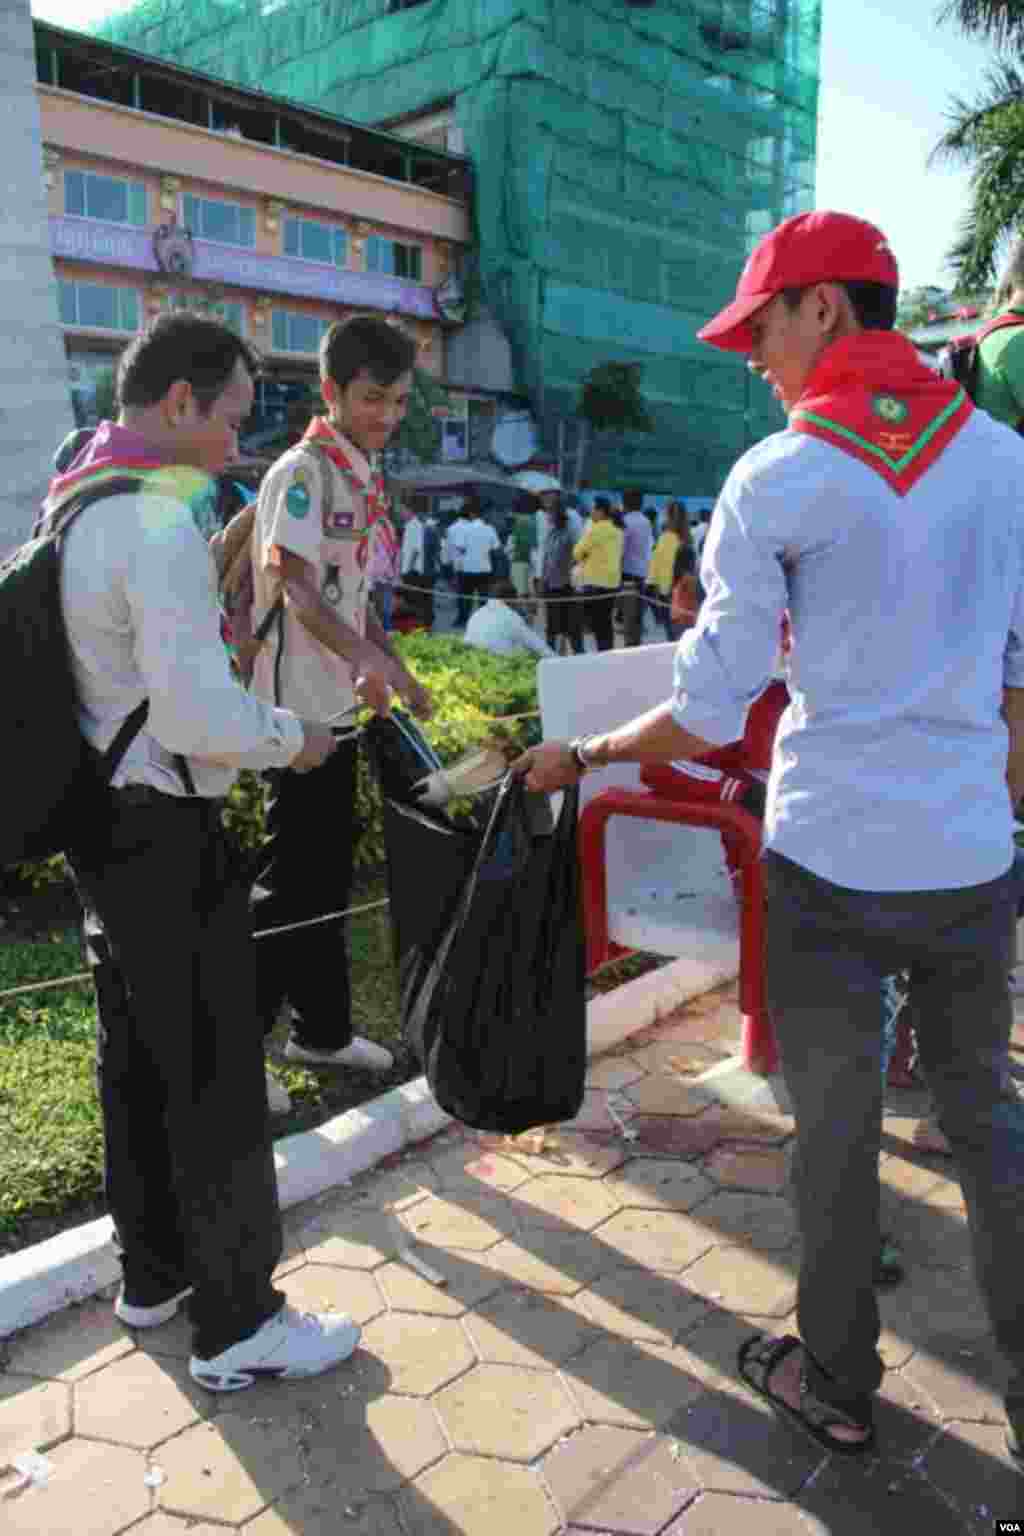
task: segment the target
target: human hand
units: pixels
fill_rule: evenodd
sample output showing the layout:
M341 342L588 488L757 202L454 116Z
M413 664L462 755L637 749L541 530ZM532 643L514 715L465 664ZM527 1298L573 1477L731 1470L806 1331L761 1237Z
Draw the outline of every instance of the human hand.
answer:
M430 691L410 674L406 672L396 688L415 717L424 721L432 718L434 714L434 702Z
M550 741L529 749L510 764L511 771L525 780L528 789L550 793L577 784L581 774L575 758L566 742Z
M289 765L294 772L301 773L308 772L320 766L337 750L338 742L329 727L309 720L300 720L303 730L304 739L302 748Z

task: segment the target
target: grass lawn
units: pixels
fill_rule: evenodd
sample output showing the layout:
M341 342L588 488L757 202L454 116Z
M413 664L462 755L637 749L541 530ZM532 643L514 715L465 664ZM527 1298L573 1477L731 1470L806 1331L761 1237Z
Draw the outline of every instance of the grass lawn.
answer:
M0 1256L104 1213L102 1182L102 1132L94 1078L95 1014L91 982L0 1002ZM419 1064L399 1033L397 988L392 958L389 914L384 908L349 921L349 936L355 1032L385 1044L396 1055L393 1071L379 1076L345 1070L315 1073L283 1063L278 1057L288 1031L280 1024L268 1045L268 1062L292 1095L293 1111L275 1120L275 1135L282 1136L313 1126L419 1074ZM0 989L76 973L84 968L77 930L69 925L32 939L0 942ZM592 985L605 992L660 962L649 956L631 956L601 971ZM354 902L372 901L383 893L379 886L360 891Z

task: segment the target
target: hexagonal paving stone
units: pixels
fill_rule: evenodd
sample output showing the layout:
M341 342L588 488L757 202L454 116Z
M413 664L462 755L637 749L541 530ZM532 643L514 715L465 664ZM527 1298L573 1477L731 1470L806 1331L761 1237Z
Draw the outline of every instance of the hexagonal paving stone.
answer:
M478 1191L486 1189L509 1191L524 1183L530 1174L512 1159L492 1150L481 1150L475 1143L466 1141L455 1147L450 1147L432 1160L431 1164L439 1187L443 1190L467 1189Z
M711 1491L702 1495L665 1530L662 1536L724 1536L742 1532L745 1525L757 1536L826 1536L825 1527L820 1527L794 1505L763 1502L752 1505L748 1499ZM888 1533L877 1532L874 1536L888 1536Z
M547 1175L532 1179L515 1193L522 1229L542 1227L558 1230L573 1228L586 1231L591 1230L619 1209L619 1202L608 1189L605 1182L586 1178Z
M446 1280L443 1287L436 1286L401 1260L387 1264L373 1274L391 1310L458 1317L501 1288L504 1283L503 1277L480 1263L476 1254L469 1252L455 1252L433 1247L425 1250L415 1243L411 1250Z
M510 1283L549 1293L570 1296L583 1289L604 1268L609 1267L611 1260L607 1250L596 1238L586 1234L573 1234L536 1228L526 1233L517 1241L504 1241L486 1255L488 1266Z
M586 1421L657 1429L668 1423L703 1391L701 1383L681 1368L670 1349L608 1337L597 1342L562 1366L562 1374Z
M500 1194L480 1195L452 1190L448 1195L433 1196L402 1213L398 1219L416 1241L441 1248L486 1251L518 1228L517 1215L513 1204Z
M797 1237L794 1210L788 1201L773 1197L732 1191L720 1192L702 1205L695 1219L705 1225L717 1240L767 1250L781 1250L790 1247Z
M287 1490L299 1486L304 1472L298 1442L290 1427L263 1418L255 1421L233 1412L219 1415L214 1423L197 1425L160 1448L158 1463L167 1476L157 1493L161 1508L184 1515L236 1524L253 1516Z
M336 1484L338 1499L347 1503L364 1501L367 1497L393 1492L448 1452L448 1444L432 1404L387 1393L366 1401L354 1392L350 1397L336 1392L328 1395L321 1394L302 1410L299 1419L305 1456L304 1473L316 1485Z
M350 1499L337 1484L305 1489L288 1494L276 1504L240 1528L247 1536L403 1536L395 1509L390 1500L374 1499L365 1503ZM206 1528L189 1530L188 1536L207 1536ZM224 1527L218 1527L216 1533L210 1527L210 1536L223 1536Z
M465 1333L457 1321L441 1318L392 1313L373 1321L363 1333L362 1348L377 1359L390 1374L389 1391L395 1394L429 1396L475 1363L475 1356Z
M579 1415L557 1377L549 1371L502 1365L480 1365L438 1394L434 1403L456 1451L529 1462L579 1425Z
M781 1145L793 1135L795 1123L792 1117L768 1108L760 1108L754 1103L739 1107L728 1103L717 1103L707 1111L705 1122L716 1126L721 1141L752 1144Z
M794 1495L826 1456L739 1381L723 1381L721 1385L700 1395L671 1421L668 1431L677 1436L697 1484L705 1489L763 1499Z
M151 1448L207 1416L215 1408L212 1398L192 1382L182 1363L168 1359L158 1361L138 1351L77 1384L74 1391L76 1433L144 1449Z
M737 1357L740 1346L755 1333L783 1331L787 1329L789 1320L785 1319L777 1326L773 1323L768 1325L763 1317L749 1316L712 1304L702 1319L682 1336L676 1345L673 1357L679 1368L700 1380L706 1387L729 1392L739 1385Z
M881 1454L890 1462L913 1463L933 1442L941 1429L942 1415L938 1406L928 1393L898 1371L886 1371L875 1399L875 1422L877 1439Z
M466 1317L464 1324L481 1361L541 1368L556 1365L576 1354L597 1336L597 1331L583 1310L579 1298L557 1300L530 1289L506 1289L482 1304Z
M692 1159L703 1156L720 1141L719 1128L707 1117L709 1110L701 1114L690 1118L675 1116L637 1114L630 1122L630 1129L637 1134L632 1148L637 1155L665 1156Z
M589 1131L612 1134L616 1131L616 1123L608 1108L609 1094L603 1090L589 1088L584 1094L582 1105L574 1117L562 1123L567 1131ZM620 1103L626 1102L620 1096ZM619 1113L621 1120L622 1116L620 1108Z
M978 1528L987 1532L993 1529L991 1522L978 1519L982 1509L987 1509L993 1518L1024 1518L1024 1483L1019 1470L1008 1454L1005 1443L1005 1426L953 1421L946 1425L944 1433L934 1441L924 1457L923 1471L932 1484L955 1503L965 1518L977 1520Z
M677 1444L667 1437L613 1427L590 1425L551 1452L545 1459L541 1470L565 1521L613 1533L617 1536L657 1536L667 1521L680 1512L699 1491Z
M666 1274L633 1266L623 1266L603 1275L576 1299L582 1311L603 1331L629 1339L667 1345L706 1312L708 1304L704 1297L695 1297L675 1274Z
M832 1458L808 1489L795 1498L796 1505L811 1518L813 1536L862 1536L906 1532L927 1532L929 1536L965 1536L964 1523L932 1486L909 1468L896 1469L882 1461L848 1464L840 1458Z
M906 1158L890 1153L884 1153L880 1160L879 1175L882 1186L915 1199L923 1197L945 1181L945 1171L939 1160L933 1157L929 1160L922 1154L911 1152Z
M759 1316L783 1317L795 1304L796 1287L795 1276L780 1259L770 1260L743 1247L718 1247L685 1270L684 1283L693 1290L719 1303L722 1307Z
M973 1354L988 1349L990 1327L973 1276L969 1271L917 1269L913 1274L912 1282L881 1293L880 1304L886 1326L918 1349L943 1357L955 1356L959 1350L968 1350Z
M73 1382L131 1352L135 1347L132 1338L117 1320L110 1302L91 1300L79 1306L70 1307L43 1323L9 1339L8 1369L19 1374Z
M437 1189L439 1180L436 1173L427 1158L408 1158L389 1168L378 1166L370 1169L353 1182L351 1190L352 1202L355 1206L400 1209L417 1202Z
M649 1075L625 1090L625 1095L634 1105L638 1113L690 1117L699 1114L715 1101L713 1094L701 1084L674 1075L659 1073Z
M678 1271L685 1268L714 1245L715 1238L698 1220L676 1212L639 1210L625 1210L617 1214L604 1224L596 1236L601 1243L638 1265L664 1271Z
M720 1145L712 1150L705 1162L706 1171L719 1185L762 1194L778 1194L784 1191L788 1183L788 1159L784 1151L774 1147L762 1147Z
M546 1133L544 1154L535 1155L517 1146L508 1148L507 1155L526 1171L534 1175L555 1174L600 1178L627 1161L630 1154L618 1138L604 1138L579 1132L557 1130Z
M391 1224L384 1213L370 1209L356 1208L347 1203L329 1218L320 1219L303 1230L302 1235L307 1259L312 1263L331 1264L346 1268L373 1269L394 1257L397 1240Z
M935 1404L942 1418L997 1423L1004 1422L1003 1394L1005 1390L1004 1369L991 1348L984 1350L959 1352L947 1359L932 1354L925 1348L919 1350L903 1369L902 1374L909 1386Z
M588 1087L615 1092L640 1079L644 1074L644 1068L629 1056L623 1055L613 1056L609 1055L590 1062L586 1077Z
M964 1211L932 1203L930 1196L927 1201L915 1200L901 1201L897 1211L886 1210L884 1228L898 1235L899 1244L909 1267L932 1269L968 1269L971 1263L971 1243Z
M386 1303L378 1282L379 1270L372 1274L364 1271L346 1270L323 1264L305 1264L302 1268L291 1272L279 1282L279 1289L283 1291L289 1302L300 1310L329 1313L345 1313L362 1326L386 1310Z
M70 1388L62 1382L41 1382L31 1377L0 1373L0 1468L10 1465L10 1456L29 1450L42 1450L54 1444L70 1433L71 1425L70 1411L71 1401Z
M163 1511L157 1511L132 1528L132 1536L223 1536L224 1527L212 1525L206 1522L197 1524L184 1517L172 1516Z
M115 1536L150 1510L151 1494L145 1483L146 1461L142 1454L129 1448L73 1439L45 1453L51 1469L49 1481L16 1496L2 1499L0 1529L8 1536L102 1536Z
M689 1211L714 1192L716 1187L703 1173L698 1165L675 1159L635 1158L626 1166L608 1176L602 1183L624 1208L635 1209Z
M561 1522L535 1471L505 1463L481 1459L456 1453L447 1458L397 1495L409 1536L439 1536L443 1533L462 1536L555 1536Z

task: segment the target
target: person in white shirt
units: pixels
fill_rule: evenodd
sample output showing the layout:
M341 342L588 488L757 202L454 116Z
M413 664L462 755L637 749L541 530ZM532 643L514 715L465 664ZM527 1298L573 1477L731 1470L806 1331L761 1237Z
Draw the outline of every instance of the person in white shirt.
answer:
M164 1324L191 1295L192 1377L211 1390L236 1390L264 1375L312 1375L350 1355L360 1331L344 1314L303 1318L271 1283L283 1248L261 1040L252 1027L246 991L252 945L247 892L221 824L221 806L240 768L279 768L303 775L329 760L337 746L326 728L245 693L232 678L220 634L210 537L216 475L237 452L238 430L252 408L256 360L244 341L211 319L183 312L162 316L128 346L118 367L119 422L103 422L68 476L55 483L46 507L56 510L66 489L124 465L166 465L163 479L179 493L146 479L137 493L112 496L85 511L68 534L61 574L62 600L85 737L103 751L146 699L149 714L113 776L108 819L84 829L70 857L84 909L87 952L97 989L99 1094L104 1123L106 1194L118 1237L123 1279L114 1310L133 1329Z
M734 466L719 497L704 548L700 579L707 593L698 621L679 642L673 697L619 729L571 744L544 743L515 764L531 789L551 791L604 764L693 758L736 735L769 676L784 613L790 625L789 705L775 737L761 856L766 886L766 985L796 1127L795 1188L801 1239L797 1336L756 1336L743 1344L736 1363L746 1384L828 1450L863 1455L874 1448L874 1398L883 1378L875 1281L879 1227L878 1165L882 1116L880 978L909 968L922 1065L960 1174L979 1288L1008 1369L1006 1449L1024 1467L1024 1338L1019 1259L1024 1218L1024 1114L1004 1082L1013 1017L1006 981L1014 912L1013 811L1024 791L1024 448L1016 433L975 408L966 390L921 365L909 340L895 329L900 273L884 233L866 221L822 209L787 219L757 245L741 275L735 300L698 333L702 341L750 357L788 413L787 427L751 447Z
M453 526L450 534L451 546L455 553L458 565L460 598L459 619L460 627L468 622L471 610L480 602L493 576L492 553L501 547L495 528L483 519L479 498L473 493L464 499L462 522Z
M426 546L427 532L426 525L419 513L417 503L414 499L408 506L402 506L405 519L401 550L401 582L404 587L417 589L415 594L407 590L402 595L406 608L416 608L418 619L425 627L430 628L433 622L433 576L428 577L426 567Z
M556 654L518 611L508 605L516 596L516 590L510 581L501 579L492 582L489 588L490 598L482 607L478 607L466 626L465 643L499 654L525 650L539 656L552 656Z

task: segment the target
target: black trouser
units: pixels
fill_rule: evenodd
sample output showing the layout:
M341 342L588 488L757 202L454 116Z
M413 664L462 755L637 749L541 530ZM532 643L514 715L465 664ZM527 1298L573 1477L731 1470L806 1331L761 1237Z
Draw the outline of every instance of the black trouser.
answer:
M491 573L487 572L474 573L460 572L458 579L460 596L459 601L458 622L461 627L465 625L480 603L472 601L475 596L486 601L487 590L492 579Z
M406 605L415 615L419 622L429 629L433 627L434 615L434 581L420 573L412 573L402 578L403 587L407 589L412 588L416 591L404 590L402 596Z
M568 637L573 654L583 654L582 612L583 604L578 600L578 596L570 586L560 587L546 587L543 594L547 605L545 611L546 636L548 645L557 652L559 637L564 634Z
M977 1277L999 1347L1013 1368L1008 1401L1024 1403L1024 1310L1020 1297L1024 1210L1024 1106L1003 1086L1012 1015L1006 981L1013 900L1011 876L966 889L874 893L838 887L771 851L766 856L768 997L796 1122L795 1194L802 1241L798 1302L799 1330L812 1358L811 1387L837 1404L876 1391L884 1370L877 1349L879 1317L873 1282L879 1228L878 1162L882 1112L880 985L882 977L907 969L915 1002L921 1064L957 1165L968 1213Z
M301 775L287 768L268 773L267 835L253 899L253 931L281 927L348 907L351 892L354 848L357 837L356 798L357 743L350 739L319 767ZM294 1036L302 1045L331 1051L345 1047L352 1039L350 980L343 919L255 940L260 1012L266 1029L271 1027L281 1003L287 999L295 1010Z
M585 626L593 631L598 651L611 650L614 645L613 606L619 589L587 586L584 590L585 601L583 605Z
M191 1284L195 1353L208 1358L251 1334L284 1303L270 1280L283 1248L261 1042L252 1025L248 890L221 827L219 803L130 790L115 793L110 826L93 830L88 849L72 855L73 871L85 911L86 949L96 988L98 1019L97 1077L104 1124L106 1194L120 1244L126 1294L133 1305L156 1305Z
M623 576L621 606L623 614L624 630L624 645L629 646L637 646L643 643L644 617L645 608L644 591L644 578L632 576Z

